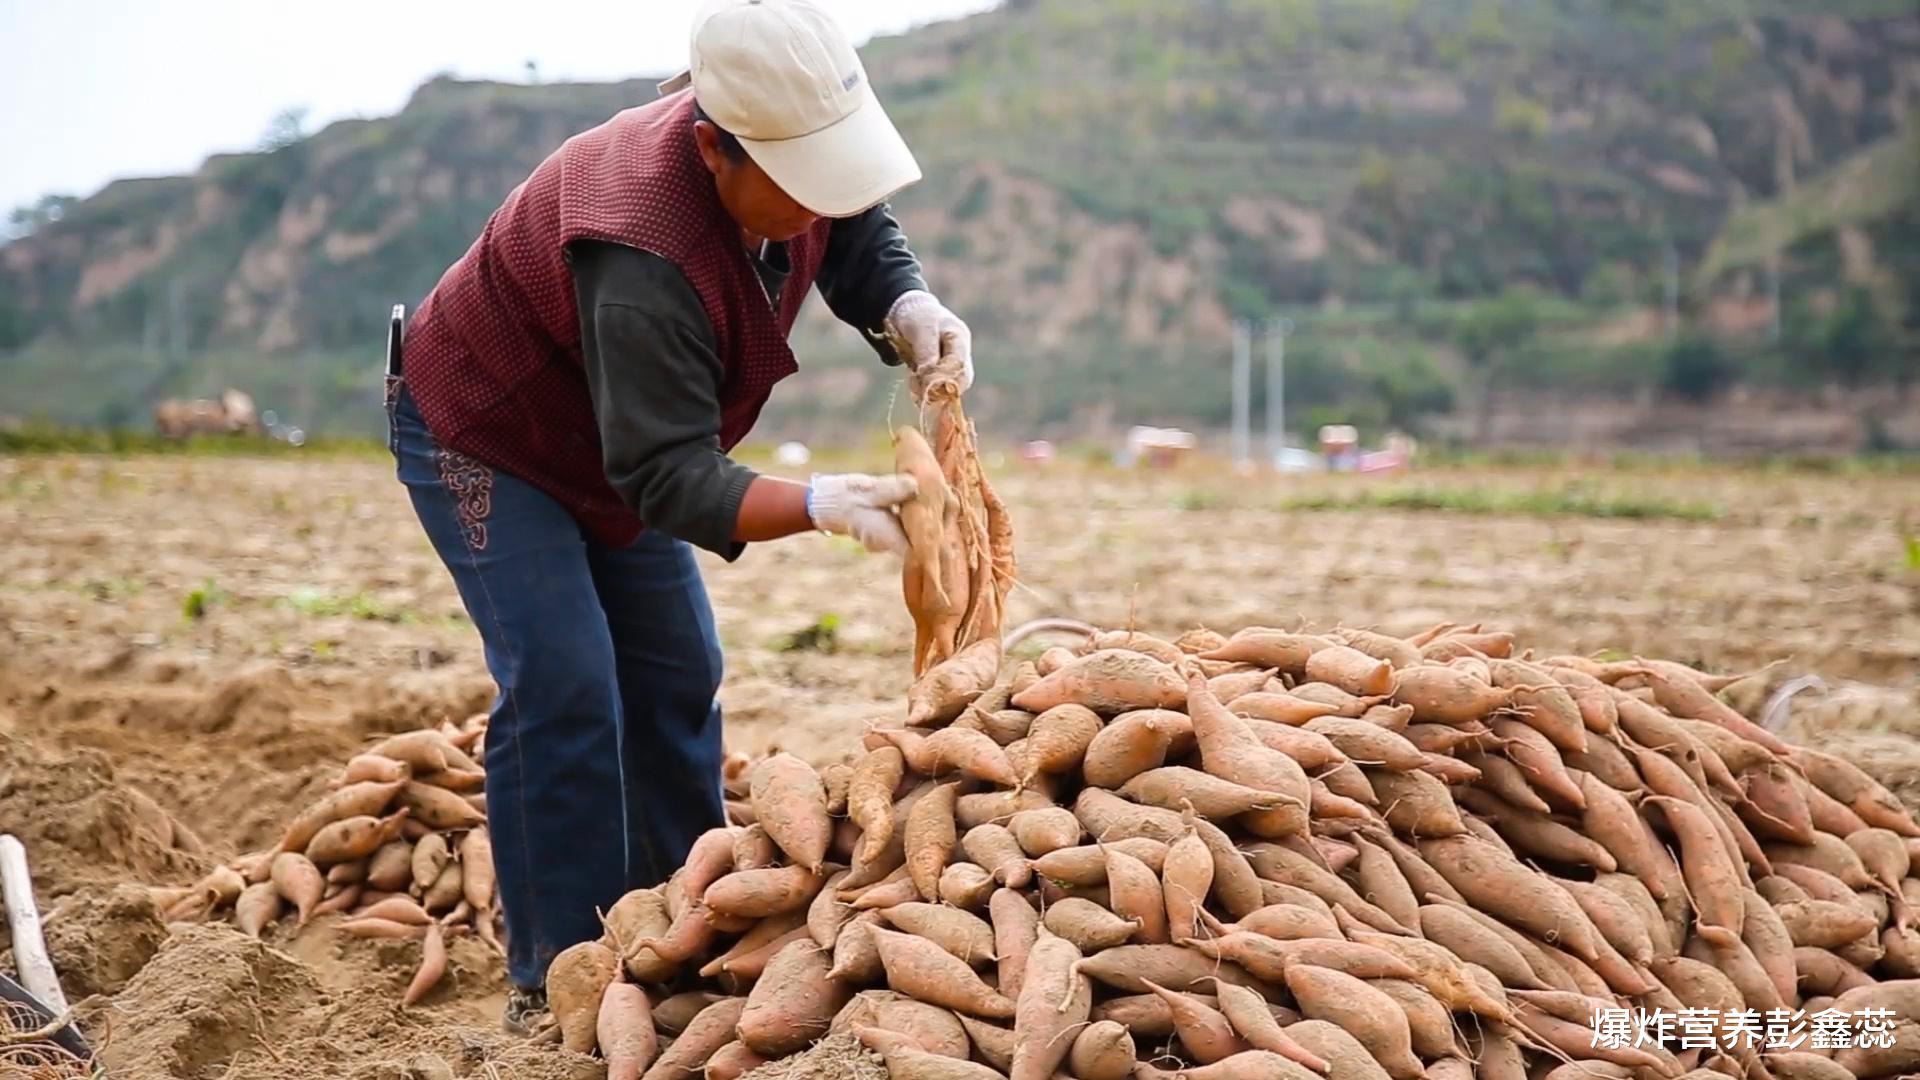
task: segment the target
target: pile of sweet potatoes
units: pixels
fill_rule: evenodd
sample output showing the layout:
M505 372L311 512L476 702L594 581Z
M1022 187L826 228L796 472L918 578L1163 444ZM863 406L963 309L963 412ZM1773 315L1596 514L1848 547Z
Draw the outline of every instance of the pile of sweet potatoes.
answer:
M606 917L606 936L563 952L549 971L549 997L565 1044L605 1055L611 1078L736 1077L844 1029L882 1056L894 1078L1391 1078L1753 1077L1798 1080L1890 1075L1920 1070L1920 876L1920 828L1887 791L1846 761L1787 745L1719 701L1722 680L1673 663L1516 655L1511 634L1442 627L1404 640L1369 632L1191 631L1174 641L1115 631L1002 672L997 641L933 666L914 687L909 724L871 729L859 760L818 769L782 753L729 778L736 825L706 833L670 882L626 896ZM1799 1048L1785 1052L1738 1037L1708 1047L1596 1039L1595 1015L1616 1009L1713 1010L1732 1028L1745 1011L1802 1010ZM1805 1034L1814 1013L1891 1009L1894 1047L1822 1051Z
M297 933L317 914L347 913L338 929L355 936L422 940L422 963L403 1000L413 1005L437 984L447 965L445 937L471 929L498 949L494 867L486 822L483 763L486 716L480 713L460 725L449 723L386 737L349 761L328 794L295 815L275 847L241 856L215 869L191 887L151 889L156 908L170 921L230 916L241 930L256 937L279 918L292 919Z

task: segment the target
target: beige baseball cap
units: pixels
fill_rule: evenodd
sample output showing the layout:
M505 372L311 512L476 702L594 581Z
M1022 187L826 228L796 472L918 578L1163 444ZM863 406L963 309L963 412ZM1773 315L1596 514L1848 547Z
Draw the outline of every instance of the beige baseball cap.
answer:
M659 85L664 94L690 86L702 109L719 127L736 136L755 163L797 203L824 217L856 215L923 177L916 160L878 101L855 50L835 20L814 0L709 0L696 12L691 35L690 70Z

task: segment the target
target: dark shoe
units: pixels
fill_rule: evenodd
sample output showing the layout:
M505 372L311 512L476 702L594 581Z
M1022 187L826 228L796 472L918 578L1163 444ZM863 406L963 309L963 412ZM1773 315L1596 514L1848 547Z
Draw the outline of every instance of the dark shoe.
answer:
M548 1012L548 1001L544 988L528 988L509 985L502 1023L505 1032L518 1036L529 1036L544 1020Z

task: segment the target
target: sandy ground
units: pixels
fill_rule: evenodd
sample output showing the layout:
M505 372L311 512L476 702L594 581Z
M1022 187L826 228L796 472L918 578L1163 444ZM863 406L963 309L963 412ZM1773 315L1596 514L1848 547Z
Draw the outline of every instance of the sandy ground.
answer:
M278 926L261 945L226 927L161 926L136 885L185 883L210 861L263 844L368 735L483 709L492 695L476 638L385 462L156 458L0 458L0 827L29 843L55 958L113 1076L212 1078L598 1077L595 1063L509 1042L495 1032L503 985L491 953L474 941L455 942L452 976L416 1010L397 1009L417 945L344 939L320 921L296 938ZM1010 620L1057 616L1171 632L1196 624L1363 625L1407 633L1443 619L1511 629L1543 651L1644 653L1729 672L1783 662L1733 695L1751 715L1786 678L1814 673L1828 686L1796 699L1790 731L1844 751L1915 799L1920 788L1920 573L1906 567L1902 537L1920 533L1920 480L1688 471L1580 476L1534 471L1439 472L1419 478L1430 487L1532 490L1581 481L1601 493L1716 505L1716 522L1418 512L1284 510L1290 502L1371 482L1346 479L1232 481L1199 471L1140 477L1064 466L1043 472L1007 463L995 469L1018 526L1022 577ZM911 632L898 596L898 567L839 540L809 537L755 548L734 566L704 559L730 665L723 693L730 745L757 753L781 746L822 762L851 751L865 721L899 713ZM786 638L824 621L834 626L833 651L783 649ZM203 840L205 853L181 849L169 815Z

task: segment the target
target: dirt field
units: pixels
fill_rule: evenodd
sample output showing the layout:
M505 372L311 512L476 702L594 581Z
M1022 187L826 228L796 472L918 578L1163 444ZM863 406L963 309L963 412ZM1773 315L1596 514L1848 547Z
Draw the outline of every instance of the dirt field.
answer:
M226 927L164 928L134 886L188 882L208 861L157 839L146 795L197 832L216 857L261 845L369 734L484 709L491 695L476 637L385 464L376 460L0 458L0 830L22 835L32 854L55 958L114 1077L345 1077L379 1080L445 1075L415 1054L434 1054L461 1077L597 1077L592 1062L511 1044L495 1033L503 984L491 953L473 940L455 942L452 977L417 1010L396 1009L418 946L343 939L320 923L295 939L276 927L264 948ZM1407 633L1444 619L1509 628L1541 652L1643 652L1723 671L1783 664L1739 688L1735 703L1756 716L1769 690L1792 676L1818 674L1829 688L1797 699L1789 732L1839 747L1913 798L1920 731L1920 578L1902 544L1920 531L1920 480L1688 471L1580 476L1547 471L1437 472L1406 481L1224 479L1198 471L1142 477L1063 466L1046 474L1004 463L995 472L1019 530L1023 585L1012 600L1012 622L1052 615L1173 632L1195 624L1358 624ZM842 541L811 537L753 549L735 566L706 562L730 666L723 694L730 744L756 753L780 746L825 761L855 746L863 722L900 711L911 635L894 565ZM1411 485L1504 506L1547 492L1582 514L1291 508ZM830 626L833 651L782 648L795 632Z

